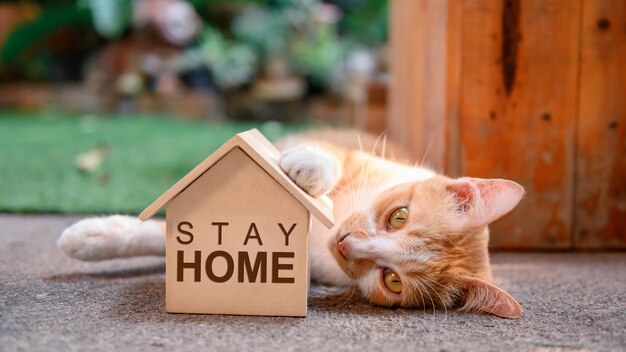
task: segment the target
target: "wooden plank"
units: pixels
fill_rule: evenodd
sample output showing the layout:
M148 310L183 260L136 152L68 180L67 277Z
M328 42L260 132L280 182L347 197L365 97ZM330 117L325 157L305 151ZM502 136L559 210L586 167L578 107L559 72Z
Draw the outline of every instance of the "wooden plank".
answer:
M626 2L622 0L585 0L583 5L580 95L577 160L576 177L575 242L576 248L626 248Z
M459 126L460 122L461 83L462 75L461 66L462 42L463 36L462 29L462 9L463 5L461 0L456 0L448 2L447 14L448 18L447 23L446 82L445 126L446 130L445 154L444 156L446 164L445 169L446 174L451 177L458 177L463 176L460 169L461 165L461 146Z
M506 178L517 181L527 189L527 195L518 208L492 226L491 246L502 248L570 248L572 244L571 232L572 228L575 136L580 28L580 1L542 0L464 0L462 9L461 78L459 132L461 144L460 170L465 175L477 177Z
M391 74L389 112L387 118L387 130L391 138L409 150L414 161L422 161L436 170L443 171L445 166L446 140L446 118L447 68L445 64L447 45L448 0L392 0L390 14Z

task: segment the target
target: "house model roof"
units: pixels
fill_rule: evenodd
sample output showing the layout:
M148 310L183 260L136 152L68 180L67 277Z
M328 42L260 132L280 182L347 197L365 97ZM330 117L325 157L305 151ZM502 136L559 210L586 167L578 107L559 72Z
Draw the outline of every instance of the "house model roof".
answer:
M255 128L236 135L198 165L151 204L139 215L140 219L145 221L155 214L171 200L183 191L207 170L234 148L239 148L255 162L310 212L328 228L333 225L333 214L332 203L329 198L325 196L317 198L312 197L306 193L291 180L279 167L280 152Z

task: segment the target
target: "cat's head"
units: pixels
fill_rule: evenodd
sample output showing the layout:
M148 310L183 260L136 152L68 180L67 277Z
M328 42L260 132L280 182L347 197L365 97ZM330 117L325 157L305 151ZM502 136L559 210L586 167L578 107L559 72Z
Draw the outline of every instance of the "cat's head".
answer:
M366 298L374 303L386 306L419 307L424 306L457 307L463 310L482 312L515 319L521 315L521 308L514 298L504 291L489 283L491 276L487 249L488 239L487 225L513 209L525 194L523 188L515 182L498 179L463 178L454 180L440 175L427 180L397 185L382 191L367 204L347 217L338 228L337 236L331 243L331 249L340 266L356 283Z

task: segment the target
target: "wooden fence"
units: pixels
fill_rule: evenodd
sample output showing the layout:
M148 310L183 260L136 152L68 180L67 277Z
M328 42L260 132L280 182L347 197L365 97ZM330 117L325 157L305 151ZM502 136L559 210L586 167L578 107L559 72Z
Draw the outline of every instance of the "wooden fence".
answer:
M583 249L626 248L626 0L391 0L391 77L387 128L391 136L411 150L418 160L425 155L428 164L449 174L513 179L524 185L528 193L522 204L511 214L492 226L492 246L500 248Z

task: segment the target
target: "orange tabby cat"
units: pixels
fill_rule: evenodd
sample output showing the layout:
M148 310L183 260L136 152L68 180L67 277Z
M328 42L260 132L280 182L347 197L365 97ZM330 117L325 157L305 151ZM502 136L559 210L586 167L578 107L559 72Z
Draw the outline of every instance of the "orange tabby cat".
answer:
M482 312L508 318L518 318L522 313L521 307L512 296L492 284L487 247L489 224L514 208L525 194L523 188L515 182L500 179L448 178L427 169L398 162L402 152L397 148L381 153L393 155L393 159L386 159L360 150L378 151L372 137L365 138L359 149L355 148L355 134L346 132L327 132L287 138L277 143L282 151L280 166L300 187L313 196L328 194L334 203L336 225L329 230L314 220L310 242L311 277L316 281L340 286L354 285L374 304L389 306L458 308L465 311ZM57 244L68 256L83 260L96 260L143 255L163 255L165 251L164 225L156 221L142 222L133 217L113 216L82 220L64 231Z

